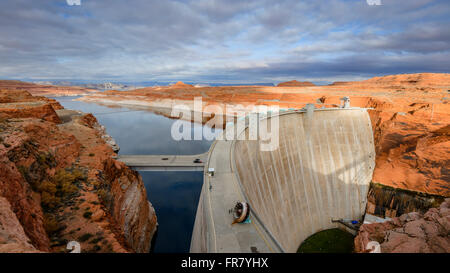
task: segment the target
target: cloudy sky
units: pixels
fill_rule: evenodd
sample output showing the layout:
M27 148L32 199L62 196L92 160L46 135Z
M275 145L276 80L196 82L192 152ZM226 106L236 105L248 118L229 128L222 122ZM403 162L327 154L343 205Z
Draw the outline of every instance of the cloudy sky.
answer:
M309 1L295 0L175 0L171 1L151 0L81 0L81 5L69 6L66 0L0 0L0 79L72 79L126 81L170 81L242 83L251 82L276 82L293 79L326 82L338 80L357 80L379 75L424 72L450 72L450 5L448 0L437 1L427 0L368 0L373 3L381 1L382 5L368 5L366 0L313 0Z

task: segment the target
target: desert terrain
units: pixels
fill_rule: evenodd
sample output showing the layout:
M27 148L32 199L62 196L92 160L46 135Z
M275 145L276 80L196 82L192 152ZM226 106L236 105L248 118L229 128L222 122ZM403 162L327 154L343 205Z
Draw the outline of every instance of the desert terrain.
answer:
M73 96L84 95L98 91L95 89L91 89L82 87L72 86L60 86L45 84L37 84L19 81L11 80L0 80L0 90L3 89L23 91L27 91L33 95L40 96Z
M384 252L448 252L450 248L448 238L449 206L450 188L450 109L449 101L450 87L450 74L422 73L379 77L357 82L338 82L325 86L319 86L306 82L291 81L274 87L256 86L198 87L179 82L169 87L151 87L128 91L93 92L75 88L69 92L65 88L7 81L0 81L0 215L0 252L67 252L66 243L72 240L79 240L85 252L147 252L157 224L155 212L148 200L140 175L114 159L114 147L104 129L92 115L64 109L57 101L40 95L54 96L71 94L84 95L80 100L108 105L115 107L120 105L164 109L183 103L191 106L194 98L202 97L204 107L211 105L277 105L282 108L299 109L312 102L317 108L340 106L342 97L348 96L352 106L369 108L376 149L376 165L368 198L367 212L394 219L389 222L362 226L355 240L355 251L365 252L364 245L371 240L379 241ZM170 111L154 112L167 116ZM131 214L138 217L129 218Z
M308 103L314 103L316 107L335 107L340 105L340 99L346 95L350 98L351 106L370 108L371 117L377 155L373 182L396 188L448 197L450 196L450 176L449 172L450 158L450 74L421 73L376 77L364 81L350 82L338 82L325 86L313 86L313 84L293 81L280 84L276 87L248 86L208 87L194 87L181 82L167 87L149 87L126 92L110 91L84 96L79 100L115 105L113 104L133 106L164 107L169 108L174 105L184 103L191 106L194 98L201 97L205 107L214 104L223 105L227 104L256 105L277 105L282 108L302 108Z

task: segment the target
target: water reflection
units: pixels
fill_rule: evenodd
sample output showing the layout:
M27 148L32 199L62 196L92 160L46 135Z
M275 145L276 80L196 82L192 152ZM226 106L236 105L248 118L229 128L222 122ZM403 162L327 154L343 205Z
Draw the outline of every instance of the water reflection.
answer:
M204 140L198 141L174 141L171 136L171 126L176 121L149 111L132 109L124 107L110 107L79 101L73 101L76 97L55 97L66 109L79 110L88 113L93 113L101 124L105 126L107 131L116 141L120 147L120 154L196 154L206 152L209 148L212 142ZM155 252L188 252L198 202L204 175L200 172L141 172L148 196L156 211L159 225L153 248ZM194 130L202 130L202 125L196 124L192 129L191 134L194 135ZM191 122L185 121L188 125Z
M154 252L162 253L189 252L190 244L198 202L202 185L203 177L203 172L140 172L144 180L149 198L155 209L158 219L158 231L154 243Z
M107 131L116 141L120 148L120 154L185 154L185 155L202 153L207 151L213 141L202 140L187 140L176 141L171 138L171 129L172 125L176 120L161 116L149 111L132 109L123 107L116 107L112 108L92 103L72 100L79 97L60 97L56 99L67 109L79 110L88 113L93 113L101 124L105 126ZM192 139L194 135L194 131L201 131L203 126L199 124L192 124L191 133ZM190 125L191 123L187 121L180 121Z

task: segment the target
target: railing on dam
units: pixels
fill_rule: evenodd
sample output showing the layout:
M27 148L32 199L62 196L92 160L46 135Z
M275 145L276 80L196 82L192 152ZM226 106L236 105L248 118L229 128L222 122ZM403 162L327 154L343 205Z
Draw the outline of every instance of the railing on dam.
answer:
M215 175L211 177L205 173L205 178L196 218L191 245L191 252L295 252L303 240L318 231L338 227L332 219L362 219L367 201L367 194L375 163L375 155L372 129L369 116L366 109L355 108L335 109L316 109L311 116L302 111L292 111L279 114L279 147L272 151L260 151L261 140L214 141L205 168L215 168ZM226 212L235 204L235 201L248 201L252 209L251 224L230 225L233 217ZM248 127L238 134L248 134Z

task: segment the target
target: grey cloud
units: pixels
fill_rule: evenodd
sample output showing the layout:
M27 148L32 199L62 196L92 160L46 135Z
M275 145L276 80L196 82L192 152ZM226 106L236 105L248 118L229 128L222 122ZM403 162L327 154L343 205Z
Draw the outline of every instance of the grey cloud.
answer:
M279 1L263 0L259 1L219 0L160 1L138 0L84 0L81 6L67 6L65 0L51 1L2 0L0 4L0 78L82 79L96 79L151 80L184 78L193 81L209 80L220 81L272 81L280 78L329 77L349 76L364 77L386 73L427 72L450 72L448 60L450 48L450 8L446 1L414 0L407 1L393 0L384 0L381 7L368 6L365 1L308 1L286 0Z
M271 63L264 67L244 69L238 69L230 73L236 77L240 75L251 75L251 77L258 75L263 79L275 78L282 79L289 79L294 75L300 78L311 80L313 81L319 79L328 78L330 82L337 78L342 78L350 80L356 77L369 77L402 73L417 73L425 71L439 73L448 73L450 65L450 53L439 53L427 55L427 61L425 64L423 56L410 55L404 56L365 55L357 56L349 56L337 58L331 61L320 61L310 62L296 61Z

